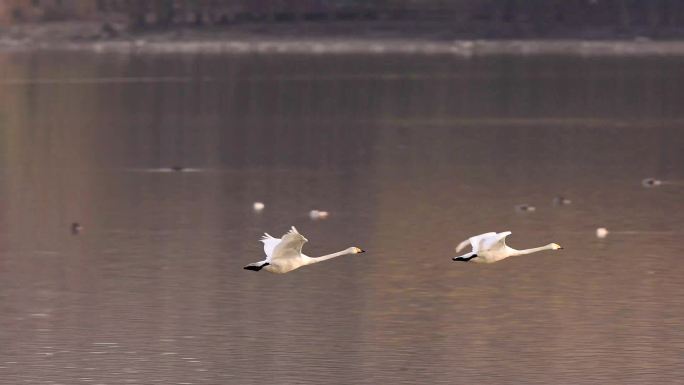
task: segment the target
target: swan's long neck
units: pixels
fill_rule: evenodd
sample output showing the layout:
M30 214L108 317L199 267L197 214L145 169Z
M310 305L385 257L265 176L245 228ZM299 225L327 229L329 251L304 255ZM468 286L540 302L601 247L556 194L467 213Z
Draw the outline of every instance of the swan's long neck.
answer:
M349 254L353 254L354 253L347 251L349 250L345 250L326 255L319 257L309 258L308 260L308 264L311 264L320 262L340 256Z
M510 254L511 256L524 255L533 253L546 250L552 250L553 248L553 244L543 246L534 248L519 250L514 249L510 248L511 252Z

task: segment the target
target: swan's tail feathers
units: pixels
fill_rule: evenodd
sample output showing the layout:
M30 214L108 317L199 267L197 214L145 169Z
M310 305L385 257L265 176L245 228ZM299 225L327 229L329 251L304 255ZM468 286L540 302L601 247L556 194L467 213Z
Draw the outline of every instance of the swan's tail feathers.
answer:
M251 263L243 267L245 268L243 269L255 271L259 271L264 267L269 265L269 263L265 261L261 261L259 262Z
M296 226L291 226L291 232L297 234L299 234L298 230L294 227Z

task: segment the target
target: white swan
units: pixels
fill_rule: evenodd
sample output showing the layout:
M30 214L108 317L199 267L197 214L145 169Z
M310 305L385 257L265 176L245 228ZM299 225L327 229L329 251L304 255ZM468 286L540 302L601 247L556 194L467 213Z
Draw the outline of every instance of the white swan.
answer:
M353 247L334 253L315 258L308 257L301 252L303 244L309 241L298 232L296 228L292 226L291 230L280 239L274 238L266 232L260 241L264 243L264 251L268 258L264 260L246 265L243 269L258 271L264 269L270 272L282 274L296 269L303 266L319 262L344 255L361 253L366 252L358 247Z
M460 243L456 248L456 252L459 252L469 244L472 246L472 251L466 254L451 258L455 261L462 261L466 262L470 261L482 263L493 263L512 256L528 254L545 250L554 250L563 249L560 245L553 243L543 246L535 248L520 250L513 249L505 244L505 238L512 233L509 231L498 233L492 232L474 236Z

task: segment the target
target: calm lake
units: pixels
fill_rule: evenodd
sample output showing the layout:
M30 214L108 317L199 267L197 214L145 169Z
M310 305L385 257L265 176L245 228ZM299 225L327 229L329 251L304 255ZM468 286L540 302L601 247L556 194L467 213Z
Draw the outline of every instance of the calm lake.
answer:
M494 384L676 384L684 377L684 263L681 244L684 222L684 58L496 57L478 58L420 55L298 55L276 54L210 55L134 55L64 52L0 53L0 384ZM262 259L261 234L281 235L293 224L310 240L303 251L313 257L358 245L366 254L346 256L281 275L243 270L243 265ZM455 246L470 235L510 229L509 245L520 249L558 242L565 250L515 257L490 265L451 262ZM312 208L331 212L328 220L312 221L307 215ZM670 182L650 189L640 184L648 176ZM571 199L571 205L553 206L557 195ZM612 231L604 240L595 236L597 226ZM260 215L251 210L255 200L267 205ZM519 204L535 205L535 212L516 212ZM80 234L71 235L72 221L84 226ZM166 172L175 165L190 168L189 172Z

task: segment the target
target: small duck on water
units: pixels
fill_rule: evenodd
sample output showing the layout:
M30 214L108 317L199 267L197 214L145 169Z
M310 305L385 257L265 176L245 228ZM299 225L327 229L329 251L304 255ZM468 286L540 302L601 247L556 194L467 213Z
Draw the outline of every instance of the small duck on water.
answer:
M83 227L80 223L76 222L73 222L70 227L72 235L76 235L80 234L83 229Z
M663 182L661 180L653 178L644 178L641 183L643 187L654 187L662 185Z
M555 196L553 200L553 204L556 206L570 205L572 202L571 200L563 196Z
M536 207L528 204L520 204L515 207L516 209L516 211L523 212L532 212L536 211Z

